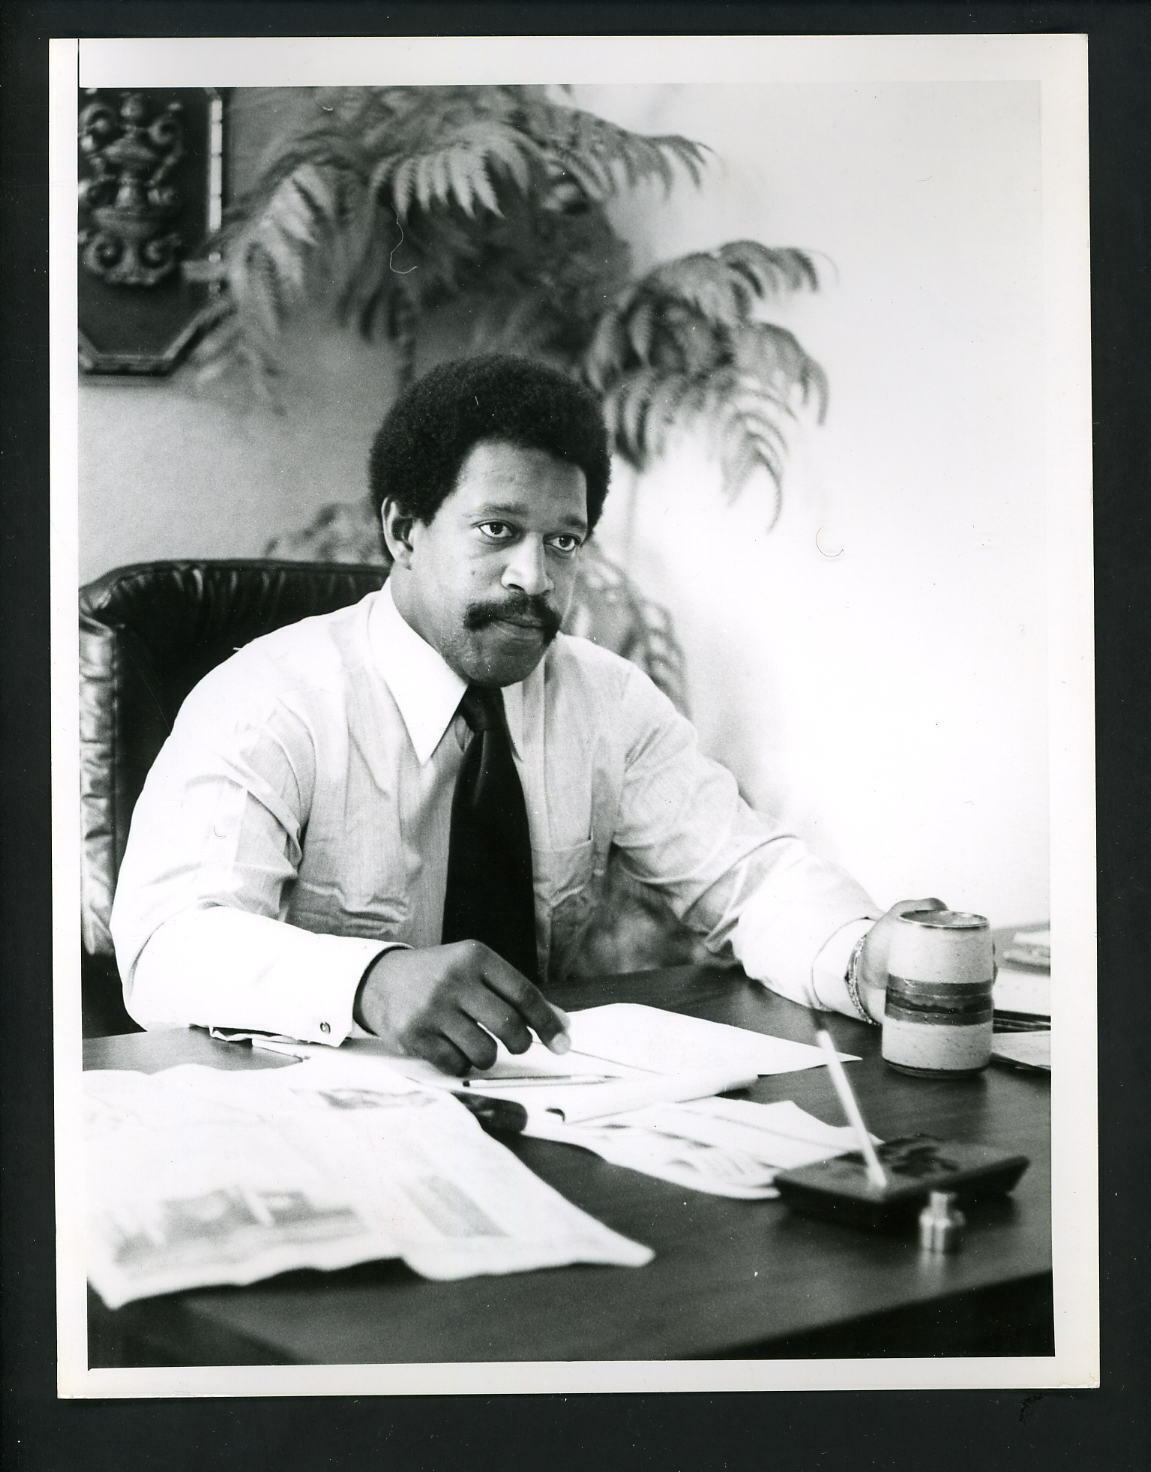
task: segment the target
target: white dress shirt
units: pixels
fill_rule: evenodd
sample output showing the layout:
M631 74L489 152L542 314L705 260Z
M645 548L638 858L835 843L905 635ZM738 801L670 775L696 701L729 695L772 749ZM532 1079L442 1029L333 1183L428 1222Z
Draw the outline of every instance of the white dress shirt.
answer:
M452 792L468 730L456 710L465 684L401 617L386 586L351 607L301 622L250 643L204 679L188 697L138 799L111 920L128 1010L144 1027L199 1025L268 1031L335 1045L350 1034L356 989L367 967L389 946L439 944ZM716 952L728 945L745 970L793 1000L854 1015L843 984L848 953L876 908L854 881L740 798L732 775L700 754L694 730L637 667L585 640L560 635L532 675L503 694L530 822L541 979L563 979L596 912L612 847L635 877L655 886Z

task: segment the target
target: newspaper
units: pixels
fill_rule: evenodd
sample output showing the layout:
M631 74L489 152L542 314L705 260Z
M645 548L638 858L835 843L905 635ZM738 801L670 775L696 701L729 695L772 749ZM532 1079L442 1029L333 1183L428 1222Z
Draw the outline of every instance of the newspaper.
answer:
M369 1087L341 1085L306 1062L284 1069L235 1072L189 1065L150 1075L101 1070L86 1075L87 1201L90 1282L111 1309L143 1297L208 1285L249 1283L294 1268L336 1269L364 1261L397 1257L426 1277L440 1279L506 1273L578 1262L641 1266L652 1258L651 1250L612 1231L562 1198L489 1136L454 1098L381 1073Z

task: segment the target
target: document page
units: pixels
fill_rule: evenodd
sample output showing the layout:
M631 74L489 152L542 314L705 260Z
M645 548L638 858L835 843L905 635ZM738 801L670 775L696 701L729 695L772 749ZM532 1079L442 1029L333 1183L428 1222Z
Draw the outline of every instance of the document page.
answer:
M739 1199L763 1199L777 1196L773 1183L776 1171L808 1164L858 1148L852 1128L826 1125L790 1101L763 1104L747 1101L715 1098L688 1102L651 1105L608 1119L585 1123L565 1123L552 1114L530 1113L525 1133L587 1149L609 1161L694 1190Z
M774 1075L826 1065L827 1055L818 1047L640 1004L615 1003L575 1012L571 1015L572 1050L588 1057L667 1074L713 1068L732 1068L756 1076ZM840 1054L841 1061L853 1060L856 1055Z
M328 1269L397 1256L426 1277L448 1279L584 1262L640 1266L651 1259L650 1250L611 1231L561 1197L482 1131L471 1115L450 1096L381 1075L368 1087L332 1082L330 1069L313 1075L307 1062L291 1068L238 1073L190 1065L152 1075L106 1071L86 1075L86 1209L90 1281L110 1308L146 1296L210 1284L245 1283L300 1267Z
M825 1066L828 1058L821 1048L639 1004L609 1004L573 1012L570 1016L571 1051L557 1056L536 1040L524 1054L512 1055L501 1045L493 1067L470 1072L465 1085L480 1092L520 1102L533 1114L551 1110L570 1122L599 1118L656 1103L702 1098L746 1087L762 1076ZM348 1081L372 1078L374 1070L430 1088L456 1088L461 1084L422 1060L398 1057L375 1039L350 1039L336 1049L298 1043L266 1042L262 1045L292 1057L306 1057ZM840 1053L841 1060L854 1061L855 1055Z

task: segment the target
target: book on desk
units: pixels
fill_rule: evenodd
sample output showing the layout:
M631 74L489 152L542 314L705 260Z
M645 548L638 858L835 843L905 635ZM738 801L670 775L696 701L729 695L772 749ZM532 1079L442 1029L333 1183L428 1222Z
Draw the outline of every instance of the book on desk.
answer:
M1051 959L1050 927L1044 926L1017 930L1002 947L993 990L994 1014L993 1059L1019 1067L1050 1071L1051 987L1050 963Z

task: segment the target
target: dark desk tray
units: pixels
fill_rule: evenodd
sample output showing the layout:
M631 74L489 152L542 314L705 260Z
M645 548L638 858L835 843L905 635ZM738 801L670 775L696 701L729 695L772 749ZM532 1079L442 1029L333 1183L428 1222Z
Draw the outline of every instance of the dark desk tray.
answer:
M931 1191L955 1192L961 1204L1011 1191L1030 1162L1027 1156L1012 1155L987 1147L937 1139L928 1135L916 1135L890 1140L876 1148L890 1179L889 1187L879 1188L869 1180L861 1151L857 1151L776 1175L774 1182L783 1200L794 1210L849 1225L874 1230L905 1226L924 1207Z

